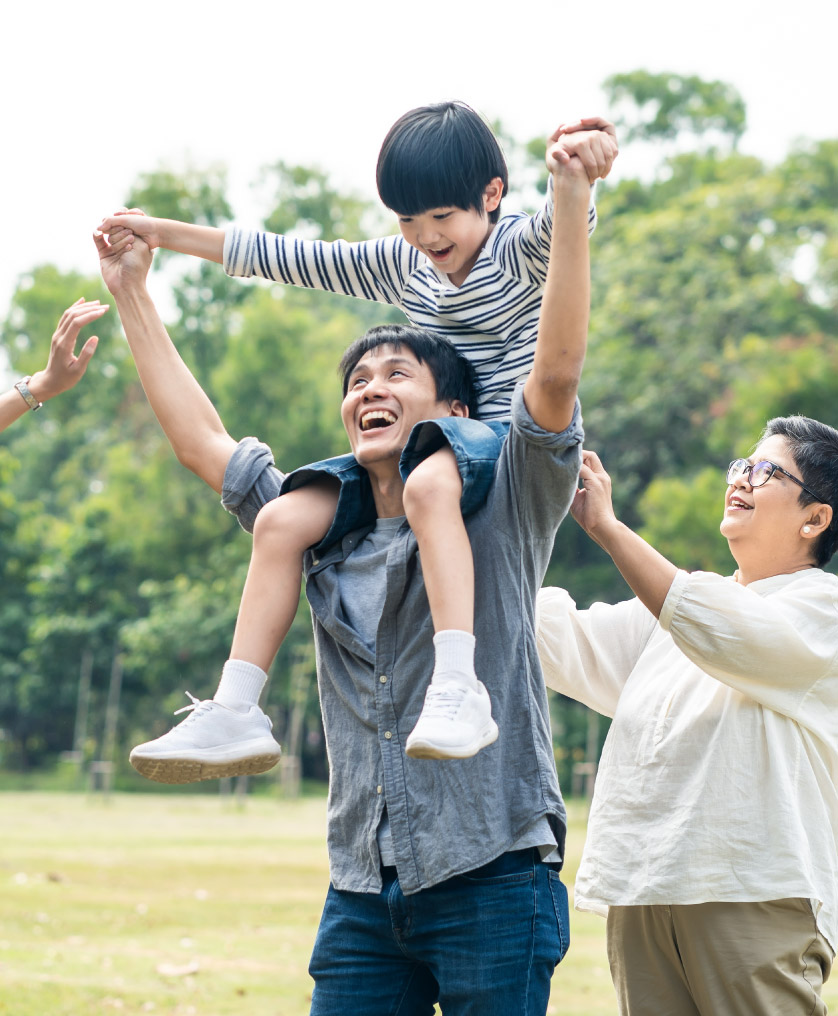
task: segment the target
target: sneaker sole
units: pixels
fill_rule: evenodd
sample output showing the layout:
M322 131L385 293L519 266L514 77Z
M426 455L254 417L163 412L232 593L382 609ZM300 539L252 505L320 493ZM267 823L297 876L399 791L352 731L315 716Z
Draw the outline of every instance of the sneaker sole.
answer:
M225 778L244 775L256 775L272 770L280 760L282 752L276 750L242 758L222 761L208 761L191 758L157 758L146 756L138 756L132 753L129 760L134 769L147 779L166 784L186 784L205 780Z
M415 759L454 760L472 757L484 748L495 742L498 736L498 726L492 721L491 726L484 729L477 739L465 745L459 746L441 746L426 740L418 740L412 741L409 736L405 751L408 756Z

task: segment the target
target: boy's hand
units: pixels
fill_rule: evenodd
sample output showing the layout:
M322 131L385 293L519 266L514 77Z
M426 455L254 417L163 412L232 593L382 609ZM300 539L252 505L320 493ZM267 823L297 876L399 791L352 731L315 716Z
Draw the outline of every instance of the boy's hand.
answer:
M606 132L613 138L616 144L617 138L615 125L611 122L602 117L597 116L581 118L575 121L565 123L561 124L551 136L550 141L555 142L562 134L572 133L581 131L600 130Z
M175 220L147 216L139 209L123 209L104 219L98 228L98 232L107 236L111 245L127 240L127 246L129 250L136 236L150 249L163 248L222 264L225 239L225 231L220 228L186 223Z
M104 218L101 224L97 227L97 231L107 235L113 244L129 236L129 249L133 236L140 237L151 250L163 246L161 227L161 220L153 217L147 216L141 209L120 209L111 216Z
M118 239L114 239L114 233L107 237L97 230L92 237L99 253L101 274L112 295L117 296L132 288L143 287L152 261L152 252L143 238L123 229Z
M548 141L546 160L549 171L555 172L558 164L565 163L574 156L578 157L585 168L590 183L609 174L618 153L616 130L612 123L600 117L590 117L559 126Z
M33 374L28 386L40 401L45 401L73 387L83 376L98 344L98 337L92 336L87 340L76 357L75 346L79 331L84 326L100 318L109 308L98 300L88 301L81 298L64 312L53 335L46 368Z

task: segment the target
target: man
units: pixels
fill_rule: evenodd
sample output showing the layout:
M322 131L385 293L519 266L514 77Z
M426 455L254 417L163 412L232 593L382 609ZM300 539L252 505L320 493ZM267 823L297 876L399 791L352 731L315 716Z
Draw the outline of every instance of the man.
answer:
M555 189L553 238L532 372L514 399L512 418L486 502L465 520L475 555L478 668L491 696L501 736L477 756L457 761L414 760L404 755L404 740L416 722L433 658L432 627L414 535L405 521L400 460L409 442L414 459L446 443L445 419L468 414L469 367L444 341L412 328L376 329L350 347L342 362L345 395L341 414L358 467L340 479L347 507L366 495L374 506L377 524L355 530L334 545L307 553L305 569L318 653L318 682L330 763L328 830L331 883L311 961L313 1014L429 1014L437 1001L447 1016L546 1013L552 972L568 945L567 895L557 875L564 845L565 812L555 775L546 696L534 644L534 605L557 530L575 491L583 436L576 394L585 352L589 298L587 217L590 187L580 160L557 152L551 163ZM175 351L144 286L151 255L139 240L97 238L104 276L119 311L147 396L180 461L206 481L250 530L260 507L283 490L316 477L319 469L285 477L274 468L268 448L251 438L237 444Z

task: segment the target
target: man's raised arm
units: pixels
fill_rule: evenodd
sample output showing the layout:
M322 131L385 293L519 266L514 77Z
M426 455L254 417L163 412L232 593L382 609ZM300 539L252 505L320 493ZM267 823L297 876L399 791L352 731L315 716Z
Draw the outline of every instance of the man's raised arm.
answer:
M547 163L553 175L554 191L554 215L549 267L542 301L533 368L525 383L524 398L528 410L536 424L549 431L557 433L563 431L571 422L586 349L590 298L590 283L588 237L588 209L590 193L587 171L579 158L570 156L557 146L548 155Z
M94 234L94 240L99 253L102 276L114 299L146 396L179 461L220 494L226 466L237 444L227 432L215 408L174 347L147 289L146 280L152 257L148 246L137 237L124 237L111 244L104 235Z

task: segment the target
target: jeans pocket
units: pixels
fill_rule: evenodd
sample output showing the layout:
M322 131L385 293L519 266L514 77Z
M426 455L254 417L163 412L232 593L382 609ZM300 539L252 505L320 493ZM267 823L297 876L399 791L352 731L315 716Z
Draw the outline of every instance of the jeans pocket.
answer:
M508 883L532 882L534 875L534 853L532 849L516 850L501 855L485 865L462 874L458 878L473 885L497 885Z
M568 892L559 875L558 871L550 870L547 875L557 924L560 946L560 954L557 963L563 959L567 952L570 942L570 930Z

